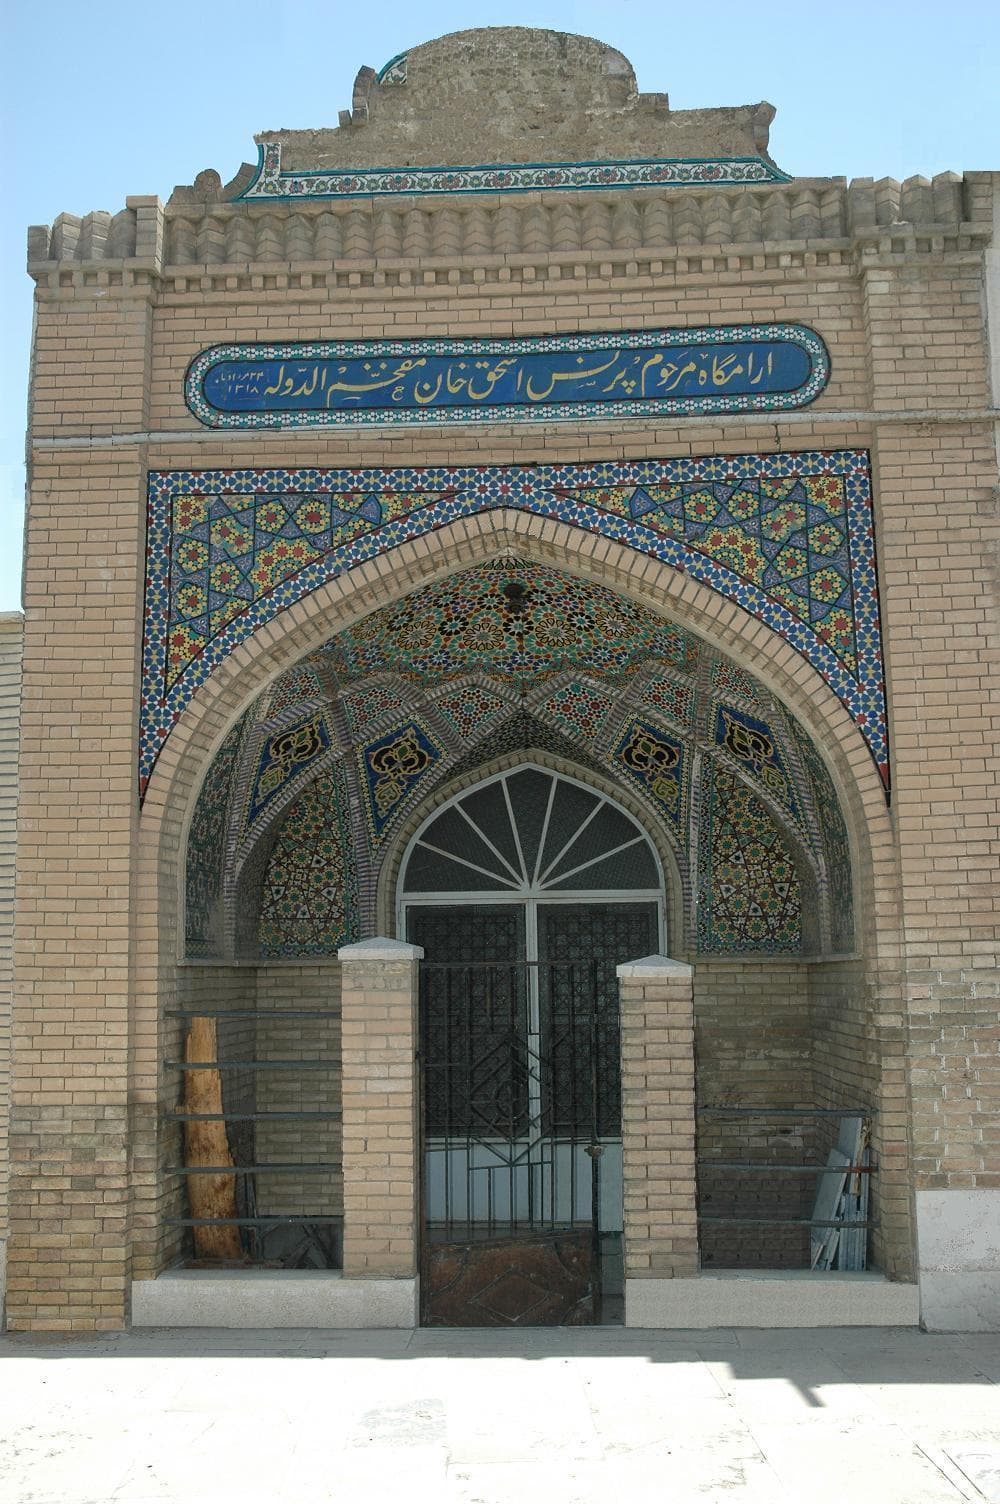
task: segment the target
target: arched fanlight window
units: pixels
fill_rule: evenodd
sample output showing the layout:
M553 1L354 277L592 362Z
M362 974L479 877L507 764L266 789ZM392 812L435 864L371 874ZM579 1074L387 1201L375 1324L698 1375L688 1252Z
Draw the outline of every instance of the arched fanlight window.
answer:
M401 895L408 902L418 895L460 897L506 894L523 898L555 898L570 893L659 897L662 890L661 866L649 840L635 820L609 798L564 775L532 766L526 766L495 776L457 796L425 822L412 841L403 864Z

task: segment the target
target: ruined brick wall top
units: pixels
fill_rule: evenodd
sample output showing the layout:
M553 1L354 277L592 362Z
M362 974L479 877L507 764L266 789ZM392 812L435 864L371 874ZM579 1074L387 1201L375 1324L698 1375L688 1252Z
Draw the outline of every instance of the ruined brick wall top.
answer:
M417 46L378 76L370 67L359 71L350 111L341 111L338 129L264 131L257 139L280 140L285 169L300 170L345 167L442 165L591 160L595 158L754 156L765 150L773 109L768 105L672 112L665 94L640 94L631 63L612 47L590 38L534 28L492 27L455 33Z

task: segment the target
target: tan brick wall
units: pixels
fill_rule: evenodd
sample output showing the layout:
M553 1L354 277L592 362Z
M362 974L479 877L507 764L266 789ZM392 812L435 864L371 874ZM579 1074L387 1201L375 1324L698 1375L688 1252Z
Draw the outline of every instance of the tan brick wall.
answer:
M298 1071L261 1071L257 1084L257 1108L263 1112L280 1110L341 1112L341 1069L340 964L336 962L262 964L257 970L257 1057L263 1061L302 1059L317 1067L322 1060L332 1062L327 1068ZM342 1126L339 1118L331 1120L282 1120L257 1125L257 1154L259 1162L327 1162L340 1165L342 1156ZM257 1200L260 1213L341 1215L344 1207L343 1169L321 1174L270 1174L257 1177ZM277 1009L302 1009L328 1012L328 1018L267 1019L268 1012Z
M768 1174L766 1165L776 1162L813 1162L816 1152L816 1121L807 1115L817 1104L813 1076L813 1040L809 1002L809 965L792 961L696 959L694 975L695 1041L698 1101L699 1213L703 1216L798 1217L811 1202L814 1182L808 1175ZM769 1226L737 1227L703 1219L699 1231L701 1267L802 1267L804 1256L802 1230ZM704 1110L711 1107L803 1108L801 1117L724 1115ZM728 1164L749 1163L765 1167L759 1172L713 1169L712 1160Z
M14 872L16 837L18 752L22 632L23 622L20 613L0 614L0 1305L3 1299L5 1245L8 1223L8 1143L10 1040L13 981Z

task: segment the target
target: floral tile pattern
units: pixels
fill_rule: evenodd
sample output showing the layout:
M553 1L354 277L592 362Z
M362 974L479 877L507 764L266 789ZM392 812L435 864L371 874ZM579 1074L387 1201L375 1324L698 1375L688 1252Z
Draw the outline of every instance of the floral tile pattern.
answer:
M716 159L677 159L567 163L538 163L477 166L316 170L292 172L281 171L281 141L273 140L260 144L256 178L236 197L251 201L320 198L380 197L391 195L517 192L560 189L575 190L750 184L790 181L788 176L761 157L728 157ZM405 55L394 61L394 69L402 65L405 77ZM401 78L387 75L381 82L400 82Z
M412 719L369 744L358 749L358 759L367 800L367 810L372 844L377 845L396 815L400 813L418 784L442 756L442 751L424 726Z
M885 702L868 457L865 451L814 451L591 465L367 470L234 470L150 472L143 699L139 759L140 788L144 791L158 752L197 687L236 646L286 607L355 564L477 511L507 506L554 518L621 543L687 572L766 623L811 663L848 708L888 787ZM552 653L559 653L560 622L552 621Z
M252 825L272 801L301 772L322 757L332 745L331 731L326 715L319 713L268 736L261 748L251 790L247 820L247 825Z
M684 746L658 726L644 721L632 721L627 723L614 749L613 756L615 767L648 798L676 831L683 832L686 824L688 760Z
M777 738L766 723L732 706L720 704L716 706L715 742L732 757L775 799L797 817L798 809L791 781L786 770Z

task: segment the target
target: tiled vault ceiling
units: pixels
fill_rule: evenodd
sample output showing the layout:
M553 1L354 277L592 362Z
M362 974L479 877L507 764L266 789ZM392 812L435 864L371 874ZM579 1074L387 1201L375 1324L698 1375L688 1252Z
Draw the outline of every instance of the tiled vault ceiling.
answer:
M380 866L417 810L433 804L432 791L497 756L540 753L610 781L645 812L646 825L673 849L684 887L686 948L708 953L843 951L852 945L850 861L844 820L822 759L798 723L758 680L693 635L615 592L538 564L508 558L480 565L414 592L335 636L271 684L227 737L203 783L189 842L187 924L189 955L319 955L377 927L375 894Z

